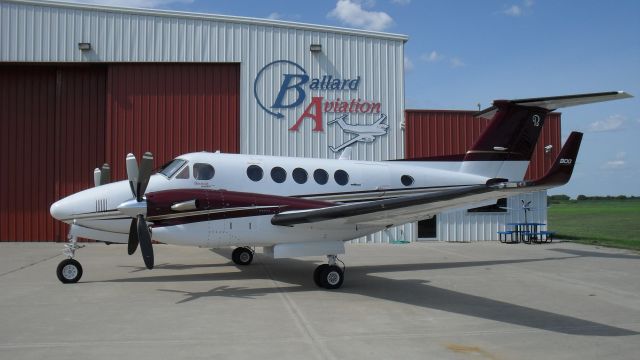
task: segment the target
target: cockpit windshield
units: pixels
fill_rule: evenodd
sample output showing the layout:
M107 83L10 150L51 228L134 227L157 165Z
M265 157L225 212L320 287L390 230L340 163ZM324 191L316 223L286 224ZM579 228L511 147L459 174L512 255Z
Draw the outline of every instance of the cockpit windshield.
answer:
M159 172L158 173L163 175L167 177L167 178L171 178L187 161L182 159L174 159L161 167Z

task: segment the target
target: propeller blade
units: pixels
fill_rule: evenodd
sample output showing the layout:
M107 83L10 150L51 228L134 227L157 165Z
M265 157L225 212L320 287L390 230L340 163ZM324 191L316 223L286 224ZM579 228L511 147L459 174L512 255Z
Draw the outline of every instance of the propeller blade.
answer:
M100 184L103 185L109 183L111 180L111 172L109 164L106 163L102 165L101 171Z
M96 168L95 167L93 177L94 175L94 186L99 186L102 184L101 181L101 170L98 168Z
M137 218L133 218L131 222L129 235L128 242L128 254L130 255L134 254L138 246L139 241L138 237L137 226Z
M138 238L140 242L140 247L143 257L144 263L148 269L152 269L154 265L154 258L150 232L143 215L137 215L137 232Z
M146 152L143 156L140 166L139 173L139 177L137 187L136 196L138 201L142 201L142 197L143 197L146 191L153 167L153 156L151 152Z
M137 161L135 157L131 152L126 157L126 167L127 175L132 191L133 195L137 198L137 186L139 175L139 171Z

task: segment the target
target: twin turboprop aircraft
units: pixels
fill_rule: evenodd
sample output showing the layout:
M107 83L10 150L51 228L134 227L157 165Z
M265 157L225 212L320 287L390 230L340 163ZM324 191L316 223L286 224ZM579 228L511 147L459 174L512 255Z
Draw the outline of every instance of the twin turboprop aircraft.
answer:
M64 283L76 283L82 275L82 266L74 258L77 247L76 238L81 237L112 243L128 243L128 254L133 254L139 246L146 267L152 270L154 263L152 240L168 244L212 247L236 246L231 258L238 266L252 263L254 247L264 247L265 253L277 258L327 255L328 262L315 268L313 279L320 288L335 289L343 285L344 273L336 256L345 252L344 242L396 226L428 218L444 210L485 205L502 197L547 189L565 184L571 177L582 137L582 133L572 132L548 173L535 181L522 181L547 114L557 108L632 97L624 92L599 93L494 102L494 106L477 114L494 119L468 152L444 161L426 158L376 162L351 160L346 156L336 160L213 153L192 153L179 156L152 175L153 155L145 152L139 167L134 156L129 154L126 160L128 180L107 184L109 167L94 171L96 187L79 192L54 203L50 210L53 217L71 225L65 260L58 265L57 276Z

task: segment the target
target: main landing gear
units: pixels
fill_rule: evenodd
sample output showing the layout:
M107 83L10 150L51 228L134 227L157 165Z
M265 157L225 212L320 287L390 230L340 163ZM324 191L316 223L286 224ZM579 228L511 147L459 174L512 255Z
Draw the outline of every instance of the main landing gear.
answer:
M76 250L83 246L78 245L76 236L69 235L69 240L62 253L68 258L59 263L56 272L58 278L61 282L66 284L71 283L77 283L80 279L82 277L83 271L81 264L76 260L74 258Z
M235 264L240 265L248 265L252 262L253 258L254 252L251 248L247 247L239 247L235 249L234 249L232 253L232 260Z
M322 287L328 289L335 289L340 288L344 280L344 262L343 265L343 269L336 265L337 260L341 262L336 255L327 255L328 264L323 264L318 266L315 270L313 276L315 284L319 287Z

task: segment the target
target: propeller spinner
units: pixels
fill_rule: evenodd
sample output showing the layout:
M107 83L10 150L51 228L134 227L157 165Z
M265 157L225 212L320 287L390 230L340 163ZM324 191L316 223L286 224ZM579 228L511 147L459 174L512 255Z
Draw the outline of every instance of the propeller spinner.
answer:
M152 269L154 265L154 258L151 240L151 234L145 219L147 208L146 202L143 198L150 178L153 166L153 156L150 152L146 152L143 156L139 168L135 156L131 153L126 156L126 164L127 174L130 186L134 199L124 202L117 207L119 211L132 217L129 234L128 243L128 255L135 253L139 243L144 263L148 269Z

